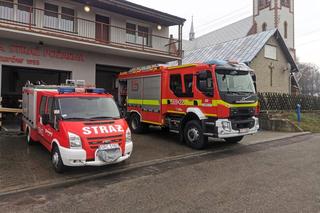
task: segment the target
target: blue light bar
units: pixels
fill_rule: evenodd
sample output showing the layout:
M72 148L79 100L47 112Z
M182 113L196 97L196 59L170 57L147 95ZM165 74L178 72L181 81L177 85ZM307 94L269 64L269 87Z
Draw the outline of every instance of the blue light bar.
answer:
M71 93L75 92L75 88L69 87L60 87L62 88L58 88L58 92L61 94L67 93Z
M87 89L86 91L87 93L91 93L104 94L106 92L104 88L90 88L92 89Z
M222 66L228 63L227 61L218 59L215 59L205 62L205 64L210 64L211 65L216 64L214 65Z

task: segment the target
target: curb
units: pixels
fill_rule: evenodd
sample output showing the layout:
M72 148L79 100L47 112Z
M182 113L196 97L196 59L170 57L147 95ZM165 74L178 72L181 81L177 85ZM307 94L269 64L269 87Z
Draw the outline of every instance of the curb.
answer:
M80 177L76 177L65 180L54 181L50 183L46 182L39 183L35 186L26 186L1 192L0 193L0 197L8 196L20 193L31 191L48 189L53 188L65 187L85 182L86 181L90 181L101 178L122 173L157 165L170 162L181 160L194 158L216 153L222 152L230 149L230 147L225 147L227 148L217 150L203 151L198 151L186 154L158 159L143 162L139 162L127 165L123 168L119 168L112 171L107 171L96 174L91 174ZM244 145L247 146L251 146L256 144L276 141L286 139L288 139L311 134L311 132L301 132L303 133L290 134L292 135L277 137L272 139L258 140L252 144Z

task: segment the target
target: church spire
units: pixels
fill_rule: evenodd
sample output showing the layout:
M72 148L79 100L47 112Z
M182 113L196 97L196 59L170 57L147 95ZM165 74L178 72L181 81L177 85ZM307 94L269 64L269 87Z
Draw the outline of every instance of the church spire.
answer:
M191 27L189 35L189 40L191 41L195 39L195 34L193 20L193 15L192 18Z

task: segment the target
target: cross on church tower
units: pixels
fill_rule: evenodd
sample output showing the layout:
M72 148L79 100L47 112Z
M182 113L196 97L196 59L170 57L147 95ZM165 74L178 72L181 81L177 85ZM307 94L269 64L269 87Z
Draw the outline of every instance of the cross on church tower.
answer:
M253 15L253 19L255 27L257 33L264 31L269 30L276 28L279 30L283 38L293 57L295 58L295 48L294 25L294 0L253 0L253 6L254 10Z

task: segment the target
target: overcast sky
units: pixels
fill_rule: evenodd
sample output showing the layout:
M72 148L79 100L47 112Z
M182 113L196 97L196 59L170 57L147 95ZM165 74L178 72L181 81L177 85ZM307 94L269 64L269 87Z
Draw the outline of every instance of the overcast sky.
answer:
M165 12L187 19L183 31L184 38L187 39L190 28L191 18L192 14L194 17L194 21L196 37L247 17L252 15L253 11L253 0L170 0L130 0L130 1ZM320 21L319 23L320 4L320 0L295 0L295 44L299 61L314 63L320 66Z

